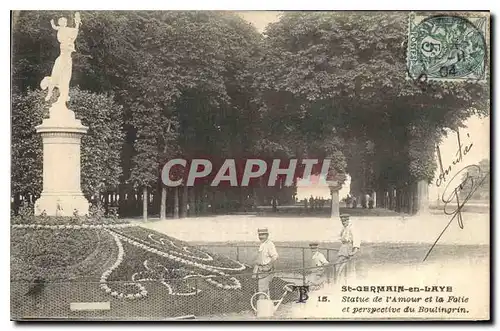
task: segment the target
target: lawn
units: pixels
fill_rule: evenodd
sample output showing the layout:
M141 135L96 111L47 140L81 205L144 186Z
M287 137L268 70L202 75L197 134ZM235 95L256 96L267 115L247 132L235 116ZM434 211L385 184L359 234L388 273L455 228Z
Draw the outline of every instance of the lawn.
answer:
M361 249L357 258L368 270L401 265L417 264L422 263L424 257L431 246L430 244L410 243L362 243ZM303 264L303 254L306 269L312 266L311 251L308 246L309 242L298 241L275 242L280 257L277 264L277 269L285 270L295 268L302 268ZM466 258L471 260L484 259L489 259L490 245L436 245L429 256L427 261L431 262L436 261L446 261ZM253 261L259 243L237 242L215 242L211 243L197 242L191 243L212 252L234 258L238 255L240 261L247 263ZM336 257L336 253L340 245L339 243L322 243L320 250L330 262L334 261Z

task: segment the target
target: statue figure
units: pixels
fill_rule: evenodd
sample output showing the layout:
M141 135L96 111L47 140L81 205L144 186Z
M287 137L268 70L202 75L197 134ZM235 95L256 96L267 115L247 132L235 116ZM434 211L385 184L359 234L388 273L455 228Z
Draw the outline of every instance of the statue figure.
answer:
M81 21L79 13L77 12L74 17L75 24L74 28L67 27L67 19L63 17L59 18L58 23L60 25L55 25L53 20L50 22L53 29L57 31L57 38L60 44L60 55L56 60L52 70L51 76L46 76L40 83L42 90L48 89L48 93L45 99L47 102L51 99L53 92L53 88L58 87L60 94L56 103L61 103L64 105L69 99L69 85L72 73L72 60L71 56L75 49L74 42L77 36Z

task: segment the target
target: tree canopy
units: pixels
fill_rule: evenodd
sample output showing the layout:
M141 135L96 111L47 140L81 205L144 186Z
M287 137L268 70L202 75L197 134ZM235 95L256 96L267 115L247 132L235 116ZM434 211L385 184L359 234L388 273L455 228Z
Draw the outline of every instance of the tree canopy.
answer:
M84 139L82 160L83 186L87 194L110 189L120 184L152 188L159 187L160 168L167 159L177 156L231 158L257 157L264 158L331 158L334 172L357 178L352 185L354 191L408 187L419 181L431 181L436 171L434 149L448 128L457 130L472 115L489 115L489 76L486 83L470 82L418 82L407 79L406 64L407 13L390 12L373 15L361 12L286 12L262 34L236 14L227 12L94 11L81 13L82 25L77 39L71 86L76 86L71 106L91 129ZM13 192L40 192L39 180L29 188L29 178L41 178L41 168L26 166L40 158L40 140L33 132L44 111L40 93L35 92L42 78L49 74L59 48L49 21L64 15L72 26L72 12L25 11L15 13L13 19L13 179Z
M264 100L270 105L269 116L287 120L285 126L289 133L297 133L309 148L324 140L331 141L331 131L335 130L335 138L341 139L339 155L350 158L352 154L358 159L371 160L374 178L398 185L423 179L430 181L435 173L434 148L444 134L444 128L459 128L472 114L487 115L489 111L488 85L475 82L442 83L430 82L419 83L407 79L406 68L407 13L379 13L372 15L360 12L292 12L283 14L278 22L270 24L267 28L263 54L257 65L260 69L255 82L261 89ZM344 167L344 171L354 172L356 167ZM352 150L354 141L360 141L361 145ZM375 145L371 148L365 148L367 143ZM341 157L336 159L337 164L342 164Z

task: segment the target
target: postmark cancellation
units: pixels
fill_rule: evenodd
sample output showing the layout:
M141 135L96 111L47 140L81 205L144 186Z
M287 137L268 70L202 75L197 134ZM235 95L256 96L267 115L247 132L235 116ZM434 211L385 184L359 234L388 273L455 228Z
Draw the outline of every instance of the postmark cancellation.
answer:
M489 15L477 12L466 16L452 15L421 15L413 13L409 15L408 45L407 56L407 77L412 80L457 81L485 81L486 77L488 50L486 39L489 19Z

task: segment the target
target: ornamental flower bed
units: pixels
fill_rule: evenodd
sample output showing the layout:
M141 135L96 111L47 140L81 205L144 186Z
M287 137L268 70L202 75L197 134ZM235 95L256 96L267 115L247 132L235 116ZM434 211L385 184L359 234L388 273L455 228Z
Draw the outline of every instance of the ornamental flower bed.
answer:
M118 255L113 265L100 276L101 289L115 298L138 299L147 296L147 289L139 282L150 281L158 281L167 288L169 294L182 296L195 295L202 291L197 287L199 282L204 281L217 288L224 290L232 290L241 288L241 284L238 279L227 274L223 271L217 269L217 266L209 266L202 263L193 261L201 258L187 254L179 256L179 252L173 253L169 248L173 245L180 251L181 247L174 244L168 245L159 250L146 244L141 240L132 239L128 236L123 235L121 231L108 229L108 232L113 236L118 249ZM121 292L112 288L107 281L125 280L130 280L137 287L134 293ZM204 260L214 261L209 254L205 252ZM152 237L153 233L150 233L148 237Z
M38 224L34 226L28 225L12 226L11 293L11 306L12 316L32 316L66 318L161 318L192 314L198 316L251 310L249 299L257 290L257 281L250 276L252 269L240 263L190 246L186 243L151 230L129 225L116 225L112 226L99 224L87 225L64 224L50 225ZM81 312L68 310L70 302L92 302L97 301L112 301L112 310L95 312L91 315ZM39 295L43 305L33 311L32 298L28 295L30 282L42 274L46 284ZM285 282L278 278L274 278L271 287L271 294L273 298L282 296ZM293 294L284 301L297 299Z
M56 227L58 228L11 228L11 281L30 281L36 278L41 278L47 281L57 281L84 278L94 279L106 266L116 253L116 248L112 236L105 232L95 229L82 229L78 230Z
M114 229L115 232L155 249L162 251L166 251L180 258L188 260L193 263L197 263L223 271L229 274L232 273L242 273L249 268L241 263L213 253L209 253L200 249L192 247L187 243L160 233L140 227L136 226L124 228Z

